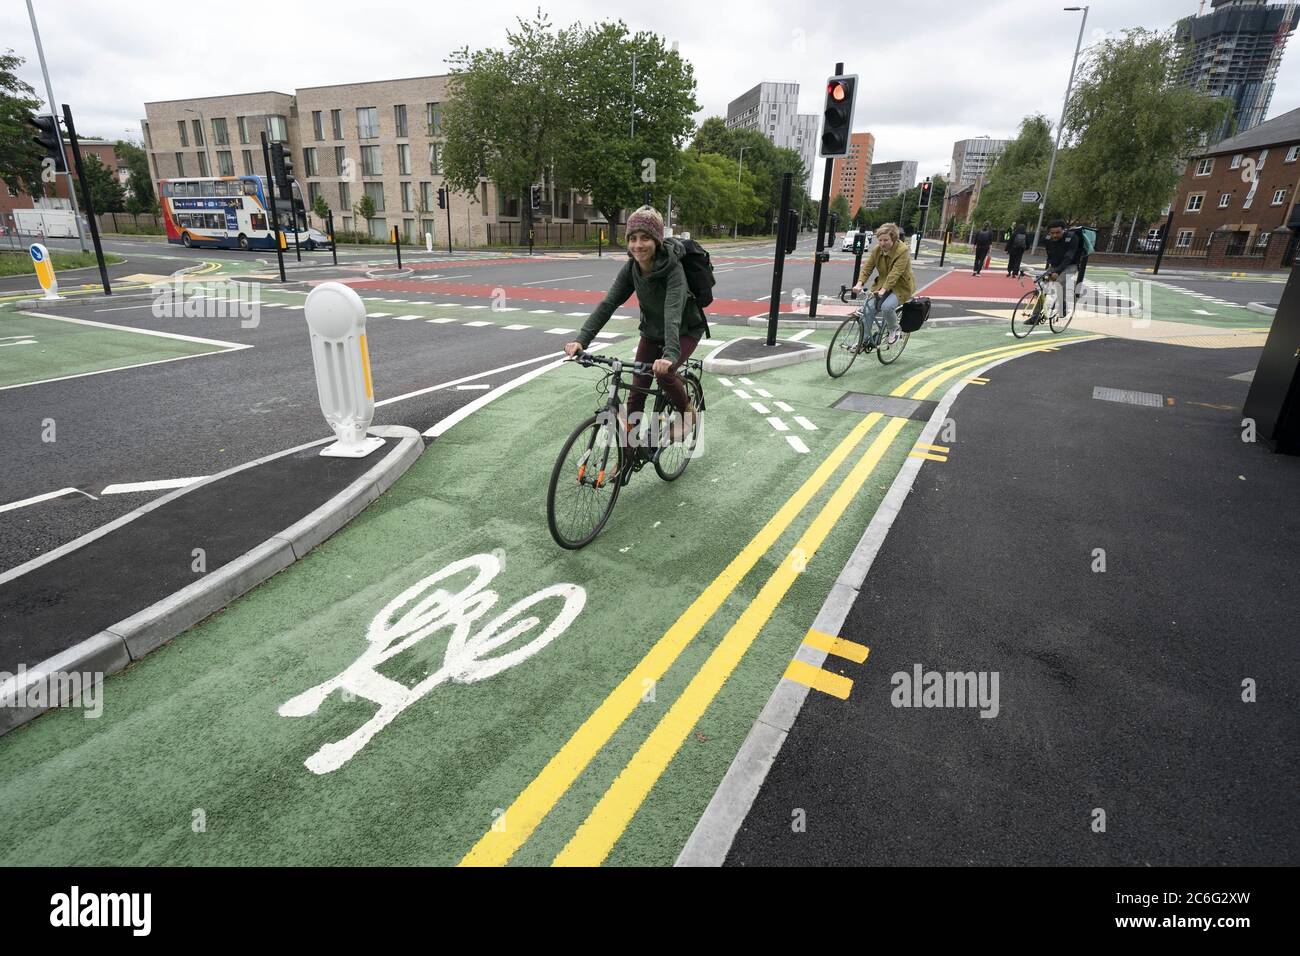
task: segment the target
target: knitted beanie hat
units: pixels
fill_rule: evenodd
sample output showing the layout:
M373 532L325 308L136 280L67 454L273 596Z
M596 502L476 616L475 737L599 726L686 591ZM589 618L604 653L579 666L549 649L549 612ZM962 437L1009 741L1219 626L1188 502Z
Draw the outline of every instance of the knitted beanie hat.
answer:
M626 224L626 234L630 235L636 231L643 231L650 235L658 245L662 245L664 237L664 225L662 216L651 206L646 205L639 208L628 217Z

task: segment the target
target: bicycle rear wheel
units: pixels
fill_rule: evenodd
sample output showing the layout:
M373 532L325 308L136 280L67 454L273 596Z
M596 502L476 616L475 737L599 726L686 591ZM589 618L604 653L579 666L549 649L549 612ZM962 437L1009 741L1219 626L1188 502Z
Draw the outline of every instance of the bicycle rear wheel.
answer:
M827 372L833 379L842 376L851 367L862 347L863 335L863 326L860 317L852 315L844 320L836 331L827 350L826 361Z
M888 344L888 335L884 335L876 349L877 358L884 365L891 364L903 353L911 333L902 332L899 337L892 345Z
M699 438L702 425L703 393L699 380L692 374L683 374L682 378L689 397L697 409L692 427L680 442L672 442L669 430L676 409L661 395L656 398L655 409L655 419L659 449L653 459L654 467L660 478L666 481L676 480L684 471L689 461L699 446Z
M565 549L575 550L583 547L596 537L606 522L618 497L622 483L620 479L626 458L618 433L621 427L616 416L608 412L589 417L576 428L567 440L553 468L547 492L547 517L549 530L556 543Z
M1014 308L1011 323L1012 334L1016 338L1024 338L1039 324L1041 324L1042 316L1041 312L1035 313L1039 293L1035 289L1025 293L1020 299Z

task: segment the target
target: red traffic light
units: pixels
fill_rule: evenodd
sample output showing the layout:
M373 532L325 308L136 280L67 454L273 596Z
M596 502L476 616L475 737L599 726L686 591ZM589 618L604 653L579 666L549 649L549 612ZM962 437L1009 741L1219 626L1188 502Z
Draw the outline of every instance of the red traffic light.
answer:
M833 81L828 84L827 93L830 98L838 102L843 101L846 97L846 91L843 82Z

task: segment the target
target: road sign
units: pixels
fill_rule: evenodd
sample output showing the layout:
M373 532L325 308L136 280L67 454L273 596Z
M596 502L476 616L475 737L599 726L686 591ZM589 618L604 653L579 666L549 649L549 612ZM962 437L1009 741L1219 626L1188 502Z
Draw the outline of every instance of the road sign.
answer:
M1022 191L1021 202L1024 203L1035 203L1039 201L1041 197L1040 193L1036 191Z
M59 296L57 279L48 249L41 243L33 243L29 248L29 253L32 260L37 278L45 292L43 299L50 300L60 300L64 297Z

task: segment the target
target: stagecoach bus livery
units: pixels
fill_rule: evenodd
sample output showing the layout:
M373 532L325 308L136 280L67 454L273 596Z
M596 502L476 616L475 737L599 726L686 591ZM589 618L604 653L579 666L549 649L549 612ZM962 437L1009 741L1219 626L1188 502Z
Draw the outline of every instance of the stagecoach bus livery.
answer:
M189 246L209 246L246 249L275 247L274 235L268 212L263 178L254 176L161 180L161 204L168 241Z

